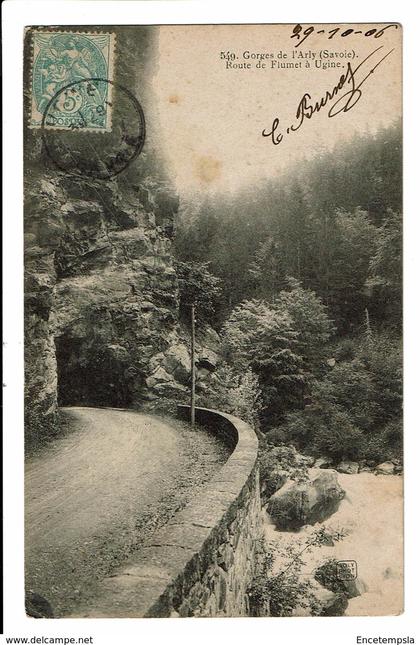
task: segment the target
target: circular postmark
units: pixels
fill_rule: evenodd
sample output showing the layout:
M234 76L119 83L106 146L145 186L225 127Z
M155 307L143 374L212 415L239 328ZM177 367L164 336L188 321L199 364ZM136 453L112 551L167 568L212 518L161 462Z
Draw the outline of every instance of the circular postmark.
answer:
M123 172L139 155L144 145L146 128L143 110L139 102L130 90L110 80L101 78L86 78L69 83L60 88L48 102L43 112L41 128L42 136L46 152L56 167L70 175L87 176L99 179L109 179Z

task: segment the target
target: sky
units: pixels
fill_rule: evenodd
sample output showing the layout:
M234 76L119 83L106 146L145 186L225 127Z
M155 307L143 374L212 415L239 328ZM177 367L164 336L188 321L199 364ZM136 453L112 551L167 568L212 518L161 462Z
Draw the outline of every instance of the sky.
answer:
M172 178L180 194L234 191L278 174L295 162L351 138L357 132L375 132L379 127L386 126L401 116L401 28L389 27L380 38L365 35L366 31L381 25L346 25L329 40L327 33L316 35L316 31L333 29L337 25L316 25L315 32L296 48L297 38L291 38L293 25L235 25L169 26L159 27L159 43L158 66L154 78L154 85L162 145ZM298 122L296 115L299 103L306 92L312 97L306 102L312 105L335 87L350 64L353 70L362 63L355 75L357 85L386 53L386 58L364 82L357 105L329 119L327 112L332 102L304 122L299 130L288 135L284 132L285 128ZM274 145L269 136L263 138L262 130L270 134L275 117L279 119L276 135L281 131L284 136L280 144ZM274 55L274 59L264 59L266 68L255 69L258 58L244 58L245 51L250 54ZM329 56L321 61L340 63L343 67L315 68L315 60L321 62L320 51L327 51ZM227 67L234 64L252 63L253 69ZM363 33L340 36L348 27ZM298 63L298 67L281 68L277 63ZM378 47L382 47L366 61L366 57ZM228 61L226 56L233 54L237 57ZM350 86L338 91L343 94Z

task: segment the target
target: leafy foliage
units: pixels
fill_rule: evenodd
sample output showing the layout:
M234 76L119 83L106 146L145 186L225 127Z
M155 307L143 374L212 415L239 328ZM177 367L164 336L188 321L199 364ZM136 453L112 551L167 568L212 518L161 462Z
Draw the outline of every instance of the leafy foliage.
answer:
M367 288L371 290L374 307L378 314L385 314L385 321L389 321L389 326L394 327L399 331L401 327L402 293L402 219L401 214L388 210L375 242L373 253L370 259L368 276L366 282Z
M287 173L234 194L196 199L183 208L176 241L178 255L186 266L183 302L194 292L204 299L201 310L220 326L226 364L221 372L214 399L221 401L225 409L234 410L234 396L243 401L236 407L255 424L258 416L263 431L279 446L288 442L313 455L326 455L338 461L344 458L379 460L400 458L402 443L401 275L402 271L401 168L401 128L399 122L374 134L356 135L352 141L295 166ZM255 414L251 412L252 398L241 378L249 369L257 379L260 393ZM210 279L206 290L207 274L221 281L217 283Z
M318 529L314 529L309 536L304 539L297 539L285 545L278 542L269 545L263 570L254 580L248 592L254 615L259 615L259 607L267 608L270 616L291 616L297 607L305 609L312 615L318 615L322 613L322 607L315 593L315 588L312 580L302 576L302 571L305 553L310 553L314 549L326 545L330 546L344 538L345 534L324 526ZM273 564L279 560L283 563L279 572L273 575Z
M260 301L246 301L233 310L222 330L222 337L229 362L239 370L250 368L257 374L262 391L265 416L281 414L293 401L297 392L303 388L302 359L295 351L298 333L292 328L292 320L287 313Z
M177 273L180 297L180 311L182 319L189 320L192 303L196 305L196 319L214 325L217 321L217 315L221 292L221 280L209 271L209 263L186 262L176 261L175 268Z
M181 207L176 242L178 256L184 261L209 262L212 272L222 279L222 307L225 316L240 302L254 298L273 300L284 287L287 276L292 276L319 295L333 316L340 333L350 333L359 324L368 305L375 323L390 322L401 314L388 306L384 296L390 286L382 283L386 291L366 287L366 280L385 279L387 263L380 258L395 256L395 265L400 266L400 234L390 221L391 213L401 213L401 125L396 124L375 134L357 135L349 142L293 167L288 173L231 195L207 197ZM394 273L389 262L389 276Z
M207 407L215 408L234 415L248 422L255 428L259 428L259 419L258 414L261 407L261 392L259 385L257 376L248 368L242 373L238 373L230 366L224 363L217 370L213 375L206 392L200 398L200 402Z
M313 454L330 456L338 461L343 458L381 460L400 457L402 446L402 422L401 418L402 382L401 349L398 342L383 334L374 334L368 339L364 338L353 343L353 351L346 356L351 359L338 362L322 379L313 381L310 404L302 411L289 414L284 429L287 439L302 449L309 449ZM349 341L345 343L348 351Z
M296 346L298 352L302 358L307 369L311 370L316 367L325 356L326 345L335 330L332 321L329 319L327 309L315 292L302 287L301 283L295 279L289 277L288 282L289 290L284 290L279 293L275 301L275 308L279 311L285 311L291 318L293 328L298 332Z
M280 290L286 286L286 277L285 268L283 262L283 251L280 243L270 236L260 243L249 266L249 272L254 282L254 289L260 296L273 301Z
M320 300L313 292L303 289L298 282L289 280L291 291L281 291L273 303L259 300L246 301L234 309L222 328L222 334L227 360L239 370L250 368L258 375L260 386L263 392L264 418L272 423L281 418L290 407L302 406L305 385L311 370L321 357L326 343L332 332L332 325Z
M267 499L278 490L279 490L288 479L300 482L308 480L308 460L304 456L299 454L293 446L286 445L276 446L260 444L259 463L259 468L262 496Z

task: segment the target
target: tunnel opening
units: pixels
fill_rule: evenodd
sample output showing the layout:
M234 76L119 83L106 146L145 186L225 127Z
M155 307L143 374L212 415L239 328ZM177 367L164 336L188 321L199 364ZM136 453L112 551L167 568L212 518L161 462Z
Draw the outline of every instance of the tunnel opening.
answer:
M65 335L55 338L57 370L57 397L59 406L83 405L91 406L128 407L133 403L134 380L135 376L130 368L128 352L121 347L113 345L108 346L88 341L84 338L75 338Z

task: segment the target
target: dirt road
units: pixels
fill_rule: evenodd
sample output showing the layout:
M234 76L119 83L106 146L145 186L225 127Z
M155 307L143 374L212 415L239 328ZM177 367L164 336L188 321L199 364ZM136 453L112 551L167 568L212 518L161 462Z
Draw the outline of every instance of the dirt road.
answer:
M27 459L25 480L26 586L48 599L56 616L65 616L94 596L99 581L127 558L131 551L148 540L156 528L161 526L191 499L227 458L227 451L214 437L172 420L168 421L132 411L89 408L64 408L61 413L67 425L66 435L52 443L41 453Z

